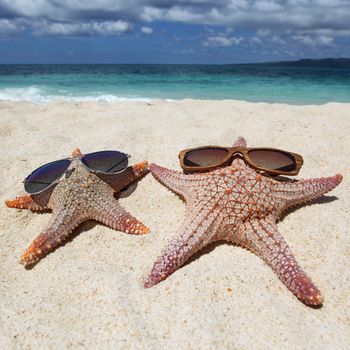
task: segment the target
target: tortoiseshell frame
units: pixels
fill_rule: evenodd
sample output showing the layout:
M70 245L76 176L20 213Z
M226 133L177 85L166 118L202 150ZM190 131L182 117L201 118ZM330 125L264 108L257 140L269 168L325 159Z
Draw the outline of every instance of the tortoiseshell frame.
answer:
M179 155L180 165L185 173L200 172L204 172L212 170L228 165L233 158L233 156L237 154L243 158L247 164L253 168L267 173L273 175L288 175L293 176L298 174L303 163L303 159L301 155L280 149L264 147L247 148L243 147L229 147L215 146L209 145L205 146L187 149L180 151ZM284 153L294 158L295 164L295 169L290 171L284 171L261 167L256 165L253 160L249 156L249 150L261 150L276 151ZM202 166L189 166L184 163L185 156L188 152L196 150L204 149L206 148L217 148L225 150L228 152L227 156L218 164L206 167Z

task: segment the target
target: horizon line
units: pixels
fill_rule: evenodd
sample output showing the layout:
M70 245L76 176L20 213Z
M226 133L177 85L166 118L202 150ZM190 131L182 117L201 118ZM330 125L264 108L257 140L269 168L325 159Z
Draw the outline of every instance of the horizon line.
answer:
M105 62L95 63L77 62L65 63L53 62L47 63L43 62L37 63L0 63L0 65L199 65L208 66L213 65L217 66L232 65L251 65L258 64L281 63L291 63L298 62L304 60L320 61L325 60L350 60L350 57L325 57L321 58L300 58L292 60L263 61L257 62L247 62L225 63L156 63L158 62L152 63L119 63Z

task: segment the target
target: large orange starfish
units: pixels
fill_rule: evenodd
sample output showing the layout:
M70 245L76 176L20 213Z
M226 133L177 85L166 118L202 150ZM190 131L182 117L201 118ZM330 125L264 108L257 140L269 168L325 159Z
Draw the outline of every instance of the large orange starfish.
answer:
M291 206L318 198L338 185L343 178L340 174L327 178L305 179L297 181L281 182L260 174L245 164L243 160L236 158L230 166L202 174L196 174L188 175L151 164L150 169L154 177L170 189L183 197L187 203L187 216L177 235L171 241L154 264L153 268L144 286L150 287L162 281L179 268L196 252L211 242L225 240L241 245L249 249L259 256L272 268L283 283L303 302L310 305L321 305L323 301L322 295L298 264L286 242L277 230L276 222L281 216L282 212ZM233 146L246 147L246 141L240 137Z
M35 211L40 211L49 209L53 210L53 216L47 228L39 235L22 255L20 261L26 265L32 265L46 255L67 238L74 228L83 222L92 219L100 222L116 230L132 234L146 234L150 230L123 209L118 203L114 195L132 182L144 175L149 168L146 161L127 168L124 172L113 174L101 174L97 175L89 171L78 158L82 155L79 149L75 149L72 153L72 162L66 176L65 176L54 186L37 195L26 195L6 201L6 205L11 208L28 209Z

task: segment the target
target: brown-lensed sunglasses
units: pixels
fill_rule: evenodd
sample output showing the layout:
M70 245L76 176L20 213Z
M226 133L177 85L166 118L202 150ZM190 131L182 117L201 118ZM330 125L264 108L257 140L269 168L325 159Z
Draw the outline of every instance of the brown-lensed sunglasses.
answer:
M303 163L303 159L301 155L283 150L272 148L256 148L234 147L208 146L204 146L200 147L182 150L179 154L180 165L185 173L200 172L208 171L225 166L231 163L235 155L241 158L253 168L267 173L273 175L297 175Z

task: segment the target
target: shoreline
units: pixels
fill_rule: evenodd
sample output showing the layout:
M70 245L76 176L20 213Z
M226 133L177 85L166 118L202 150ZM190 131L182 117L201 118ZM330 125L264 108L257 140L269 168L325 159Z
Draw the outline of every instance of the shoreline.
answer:
M110 101L104 100L95 100L91 98L83 99L78 98L77 100L68 98L56 98L51 100L45 101L14 100L0 99L0 105L13 104L27 104L41 106L47 106L60 104L75 105L89 103L94 103L98 105L111 105L111 106L125 103L146 104L169 103L188 103L192 102L205 103L240 103L258 105L256 104L276 105L296 107L319 107L331 105L336 105L345 106L350 105L350 101L346 102L331 101L323 103L310 103L306 104L302 103L280 102L260 101L254 101L234 99L210 99L188 98L179 99L163 98L127 98L121 97L120 100L114 100Z
M0 283L0 325L0 348L77 348L208 349L219 348L242 349L322 349L329 348L346 349L349 343L350 273L346 268L349 258L350 197L349 162L345 150L350 147L350 104L333 102L323 105L298 105L259 103L230 100L186 100L171 102L159 100L153 103L138 102L98 103L94 102L33 104L29 102L0 102L0 170L0 202L23 193L23 178L41 164L69 156L73 148L79 147L83 153L113 148L131 154L130 165L144 160L180 171L177 155L181 149L209 144L230 146L238 136L245 136L249 146L270 146L302 154L305 161L297 179L343 174L344 180L337 188L315 203L292 210L278 223L278 227L300 264L324 295L325 301L321 309L308 308L292 295L263 261L245 249L224 243L220 243L200 253L191 261L155 287L144 290L143 284L155 261L169 240L175 235L185 216L185 205L177 196L161 185L149 174L142 179L129 197L119 199L122 206L152 230L148 235L132 236L93 222L83 223L68 241L43 259L33 269L26 269L17 262L21 253L45 227L51 218L50 212L41 214L0 206L0 234L2 277Z

